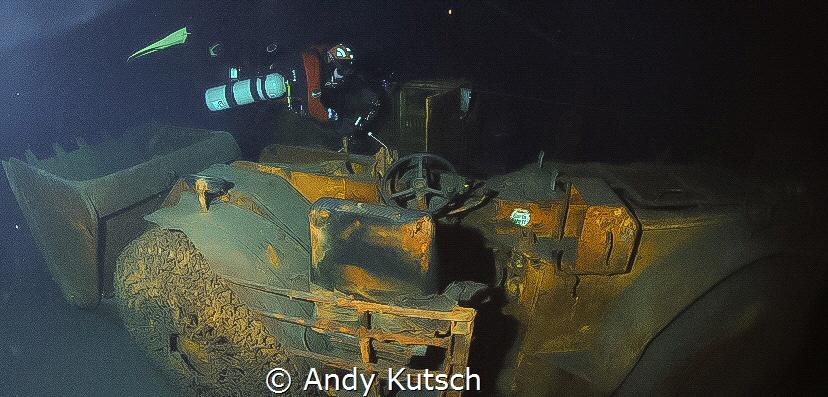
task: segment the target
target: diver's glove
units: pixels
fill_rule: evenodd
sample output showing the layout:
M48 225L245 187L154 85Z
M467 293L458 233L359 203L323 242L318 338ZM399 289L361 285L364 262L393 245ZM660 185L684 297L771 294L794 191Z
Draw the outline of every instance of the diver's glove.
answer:
M339 119L339 117L337 113L334 109L330 108L327 109L328 113L328 119L334 121L340 120Z
M372 106L369 112L364 116L358 117L354 124L355 129L358 131L366 131L369 126L378 115L380 107L380 103L379 100L375 100L372 102Z

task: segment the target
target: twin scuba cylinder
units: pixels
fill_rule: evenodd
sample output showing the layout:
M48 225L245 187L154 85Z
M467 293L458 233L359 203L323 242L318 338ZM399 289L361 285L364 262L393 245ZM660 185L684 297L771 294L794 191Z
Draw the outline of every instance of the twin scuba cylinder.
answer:
M243 80L237 80L238 70L234 68L230 68L230 75L231 81L224 85L213 87L206 90L205 95L205 101L207 106L210 111L217 111L248 104L255 102L279 98L285 95L288 89L288 83L282 75L278 73L272 73Z

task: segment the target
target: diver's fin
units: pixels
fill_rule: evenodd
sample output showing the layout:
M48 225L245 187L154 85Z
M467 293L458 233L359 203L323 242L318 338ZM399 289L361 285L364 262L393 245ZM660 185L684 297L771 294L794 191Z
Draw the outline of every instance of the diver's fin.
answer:
M172 33L150 45L134 53L128 57L128 61L134 58L140 57L177 44L181 44L185 43L187 36L191 33L187 32L187 26Z

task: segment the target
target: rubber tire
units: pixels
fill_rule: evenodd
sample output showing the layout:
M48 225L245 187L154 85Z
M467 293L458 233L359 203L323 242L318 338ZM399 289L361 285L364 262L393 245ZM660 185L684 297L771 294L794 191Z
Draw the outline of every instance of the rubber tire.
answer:
M824 290L819 285L825 274L823 267L788 256L776 256L762 259L738 271L707 292L681 313L651 341L640 360L614 395L619 396L639 396L648 395L671 396L762 395L783 395L787 394L810 395L803 390L811 389L821 376L814 376L824 359L821 352L813 355L814 341L824 337L824 333L813 330L825 328L818 319L824 311Z
M155 227L133 241L126 247L118 258L115 277L115 289L120 313L126 327L137 342L174 383L182 389L182 395L209 396L237 396L274 395L266 388L265 377L271 368L282 367L293 373L298 373L283 349L254 313L247 309L225 281L215 275L204 257L184 233Z

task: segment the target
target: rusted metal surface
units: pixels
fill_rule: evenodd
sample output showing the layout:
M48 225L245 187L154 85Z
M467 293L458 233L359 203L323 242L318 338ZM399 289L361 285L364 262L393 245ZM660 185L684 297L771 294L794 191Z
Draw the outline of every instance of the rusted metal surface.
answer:
M332 337L331 342L354 346L356 356L344 357L298 349L289 349L289 353L318 360L331 367L344 369L359 368L367 372L374 372L381 376L389 368L401 368L408 365L411 357L423 353L417 346L432 346L444 349L444 357L438 370L445 373L461 373L468 365L468 355L476 313L475 309L457 306L447 311L417 309L364 301L333 291L325 290L310 292L282 289L237 280L227 279L232 283L242 287L313 303L316 309L313 320L301 317L289 316L282 313L259 311L259 315L307 327L321 333L354 337ZM446 390L440 396L460 396L460 391ZM408 369L405 373L416 374L424 373L423 369ZM330 350L341 351L342 346Z
M624 207L593 206L588 208L581 234L578 241L578 251L573 269L580 274L617 274L625 272L629 266L638 231L638 226L636 222Z
M569 192L569 200L567 208L566 222L564 226L564 237L570 238L573 237L577 237L580 235L588 206L575 186L571 184Z
M377 152L374 157L374 162L371 168L371 176L375 178L381 178L391 166L396 161L399 159L399 154L397 150L392 151L383 146Z
M463 128L461 105L461 88L470 86L468 82L461 80L445 80L441 81L411 81L402 86L393 103L392 123L395 133L383 135L390 147L399 148L401 156L417 152L429 152L447 155L452 155L456 158L471 154L465 153L465 134L459 133Z
M731 236L739 227L740 212L736 209L680 208L638 208L620 187L634 186L613 180L612 169L591 164L581 175L569 168L552 184L558 174L539 166L502 177L496 186L487 182L485 188L497 191L486 198L468 196L462 208L474 208L439 230L459 233L447 250L474 251L478 256L451 257L452 281L469 279L485 265L495 268L493 287L502 287L506 299L499 315L518 324L504 333L502 362L499 394L534 395L545 387L545 378L526 375L554 372L564 379L590 379L591 384L610 391L660 327L665 325L684 305L735 268L742 258L754 259L759 251L745 243L740 250L722 245L712 249L711 236ZM434 260L438 225L421 211L407 212L370 204L376 202L376 181L384 154L366 163L352 162L348 155L330 154L312 162L314 150L283 148L280 159L294 159L296 163L235 163L229 168L254 174L257 187L272 179L281 182L266 189L236 188L217 198L223 203L243 207L272 222L279 222L283 213L262 203L274 186L301 196L297 201L317 203L296 209L308 215L307 232L295 234L297 241L307 237L307 288L292 288L252 277L266 271L300 270L286 252L286 245L251 234L248 245L257 257L258 270L245 272L242 265L220 273L263 321L298 328L298 344L285 343L287 352L342 369L361 368L368 372L409 365L410 358L423 355L423 347L440 348L444 372L456 372L467 364L476 311L456 306L447 308L424 299L413 305L400 296L442 296L434 275L447 269ZM668 282L681 298L663 303L658 297L671 293L660 282ZM701 252L706 271L699 276L696 256ZM194 193L193 187L177 186L178 195ZM285 309L285 302L306 304L295 310ZM602 368L605 359L617 363L612 369ZM305 341L310 336L325 341L315 345ZM188 207L198 211L192 195ZM293 216L288 224L304 222ZM226 227L218 218L212 225Z
M312 275L314 282L324 287L358 295L373 301L391 301L405 295L424 296L437 293L436 276L437 269L432 268L432 249L435 227L430 215L421 211L401 209L329 198L322 198L313 205L309 215L311 231Z
M200 206L201 212L207 212L208 210L206 195L207 188L207 182L202 178L196 180L194 188L197 194Z
M412 357L423 355L427 346L439 349L445 371L462 371L467 364L475 310L459 307L437 310L389 305L387 295L379 302L370 302L337 292L338 287L324 290L290 287L300 275L291 272L311 269L310 257L304 260L291 254L290 245L279 239L278 228L266 227L266 222L283 223L278 214L253 188L278 179L281 189L289 188L288 180L272 173L263 173L258 169L251 171L237 167L214 167L200 174L225 178L235 183L235 187L213 202L208 214L201 214L194 186L179 183L168 198L170 206L153 214L152 219L163 226L185 231L203 251L215 272L233 284L233 289L257 316L275 320L289 330L297 327L306 329L326 340L324 351L317 348L302 349L304 333L289 332L280 340L290 354L318 360L325 366L348 369L355 366L367 370L406 367ZM372 224L370 217L348 223L335 234L336 238L357 239L361 233L382 249L395 249L410 260L409 271L427 276L434 270L429 261L434 228L428 215L418 212L410 221L398 210L381 207L394 213L395 226ZM395 294L408 287L401 279L391 286L389 278L371 274L356 261L341 265L343 278L374 289L380 286ZM242 233L245 228L267 231L263 233ZM299 339L293 343L288 337L295 334ZM446 396L460 395L450 390ZM320 230L311 228L308 236ZM240 213L234 206L248 210ZM287 205L284 196L279 205ZM410 370L413 375L422 371ZM267 241L258 242L265 236Z
M708 193L703 190L710 187L691 178L680 179L681 186L693 186L680 191L662 188L676 183L675 172L667 173L674 179L654 182L653 192L628 192L634 186L651 187L645 182L637 180L632 168L597 165L569 166L562 181L566 194L559 200L552 200L550 206L566 215L562 217L540 221L546 199L542 197L513 200L512 190L521 192L522 175L509 175L503 178L514 181L489 204L466 217L466 225L482 230L490 244L495 244L495 265L504 267L503 285L508 301L502 312L520 323L509 362L514 370L503 371L503 395L536 395L552 389L526 375L535 373L552 374L564 384L575 379L589 379L589 386L609 395L640 357L648 343L658 336L657 332L685 307L735 269L768 254L772 247L758 247L762 234L747 237L745 209L735 200L736 194ZM648 170L644 165L635 165L636 169ZM526 210L512 217L515 209ZM558 388L558 392L567 393L567 388ZM672 196L682 192L697 193ZM561 230L557 236L549 231ZM539 226L550 221L552 226Z
M574 181L571 191L578 203L578 209L572 211L573 218L568 217L566 222L581 223L570 228L579 230L576 256L574 262L566 263L562 266L568 266L567 273L582 275L592 274L605 275L619 274L627 272L631 263L640 232L640 226L623 203L606 183L600 180L591 178L579 178Z
M505 220L510 220L516 211L526 211L528 220L525 226L533 231L538 237L551 238L560 238L560 224L562 223L566 207L562 200L558 201L516 201L496 199L497 209L497 213L494 218L496 221Z
M510 299L503 312L522 323L512 364L518 373L529 371L537 365L539 358L551 354L573 354L594 349L606 327L604 316L612 305L649 264L653 257L671 256L668 244L656 253L646 250L637 265L633 267L643 228L627 206L607 183L597 178L570 177L560 184L562 194L539 198L528 195L520 199L505 193L489 202L469 217L469 223L490 239L506 245L504 288ZM380 355L383 344L377 338L386 338L393 343L421 343L423 335L412 335L402 330L419 329L443 332L445 326L435 323L401 327L399 321L383 319L384 315L374 314L371 322L377 327L385 320L391 325L367 334L360 327L361 313L329 305L316 305L317 321L296 318L290 319L324 332L343 332L361 337L358 342L350 341L354 346L350 354L368 361L378 355L386 361L400 352L391 349ZM365 290L402 291L407 287L396 280L372 274L361 267L346 262L333 277L343 283L339 287L365 299ZM313 245L318 258L329 254L329 241L352 241L363 229L368 230L364 218L357 218L344 223L332 234L319 229L312 230L311 236L321 244ZM727 218L705 215L701 224L686 210L681 216L667 212L648 214L647 227L658 229L691 228L710 223L717 223ZM338 356L304 352L309 356L340 363L342 368L350 368L354 362ZM373 231L378 240L387 240L393 233ZM460 333L470 322L452 325L452 333ZM330 212L311 214L312 219L328 219ZM282 177L292 181L293 177L286 173ZM279 172L296 172L282 168ZM391 245L403 246L399 240Z
M553 199L534 199L529 195L523 200L494 199L489 206L477 211L481 214L469 217L475 226L487 232L489 239L505 245L500 250L509 254L500 260L505 272L503 286L509 300L504 311L526 326L519 338L519 347L515 351L515 366L520 367L525 358L540 354L575 352L587 349L594 343L595 333L608 306L628 282L619 283L620 279L607 276L624 274L629 271L639 238L640 226L623 203L609 187L598 179L572 177L560 185L563 193ZM536 171L517 175L512 184L500 184L522 192L530 191L523 187L521 178L541 174ZM503 195L510 198L518 195L506 191Z
M253 170L278 176L286 180L310 202L314 202L322 197L332 197L370 203L379 203L380 200L375 181L368 175L359 174L355 176L339 172L338 175L327 172L321 168L316 168L310 171L304 171L290 168L286 166L279 166L239 161L232 164L235 167Z
M253 197L241 190L230 190L216 198L214 198L246 209L263 217L267 216ZM172 188L162 203L161 207L173 207L179 204L182 195L186 193L193 194L197 194L196 189L181 178Z
M476 312L473 308L458 307L448 311L442 311L403 307L361 300L349 295L328 290L316 290L312 292L279 288L264 284L258 284L226 276L227 280L235 284L249 288L287 297L287 298L331 305L363 311L368 311L390 315L437 320L467 322L473 321Z

